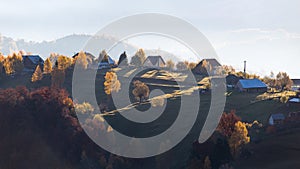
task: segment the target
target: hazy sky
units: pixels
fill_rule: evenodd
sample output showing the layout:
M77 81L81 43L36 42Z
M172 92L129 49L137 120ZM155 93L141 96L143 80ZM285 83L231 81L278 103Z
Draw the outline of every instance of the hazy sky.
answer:
M300 78L299 64L300 48L300 0L259 0L255 1L251 0L209 0L205 1L197 0L192 1L172 0L131 1L101 0L53 0L49 1L33 0L1 0L0 5L0 33L4 36L21 39L37 41L52 40L67 35L74 34L93 34L110 22L122 17L134 14L149 12L168 14L184 19L196 26L211 42L216 49L220 59L223 64L229 64L242 69L244 59L248 61L248 69L254 72L262 74L268 74L272 70L275 72L282 71L286 71L294 78Z

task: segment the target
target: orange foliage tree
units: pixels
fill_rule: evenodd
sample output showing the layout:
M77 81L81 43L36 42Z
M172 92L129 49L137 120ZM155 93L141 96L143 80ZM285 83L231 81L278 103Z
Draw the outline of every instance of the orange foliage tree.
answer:
M36 82L42 80L43 76L42 70L41 69L39 65L38 65L35 70L32 76L31 80L32 82Z
M106 94L109 95L113 92L118 92L120 90L121 86L121 84L117 77L116 73L114 72L107 72L105 76L104 89Z

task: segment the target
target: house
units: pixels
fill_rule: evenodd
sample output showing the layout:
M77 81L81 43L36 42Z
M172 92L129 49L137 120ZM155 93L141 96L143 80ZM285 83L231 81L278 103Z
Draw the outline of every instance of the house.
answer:
M157 67L155 68L165 67L165 65L166 65L164 60L163 59L160 55L156 56L148 56L145 61L144 60L143 66L150 67Z
M98 65L98 69L102 69L115 67L116 65L114 60L109 56L108 55L108 60L106 61L102 60Z
M44 61L39 55L22 55L24 67L23 71L26 72L34 72L38 64L39 66L40 64L41 69L42 67L43 69Z
M274 125L278 125L283 124L284 120L285 120L285 116L281 113L277 113L279 114L272 114L269 118L269 124L273 126Z
M233 74L230 74L226 76L226 83L228 88L234 88L236 86L239 81L240 80L244 78Z
M293 85L291 87L293 91L298 91L300 88L300 79L292 79L293 83Z
M267 90L267 85L265 83L258 79L240 79L237 84L236 87L240 92L266 92Z
M300 98L293 98L288 101L290 103L300 103Z
M300 120L300 112L290 112L287 117L287 120L290 122L299 122Z
M208 73L211 75L217 74L217 72L218 68L222 66L216 59L204 59L200 61L192 71L193 71L193 73L197 74L208 75Z

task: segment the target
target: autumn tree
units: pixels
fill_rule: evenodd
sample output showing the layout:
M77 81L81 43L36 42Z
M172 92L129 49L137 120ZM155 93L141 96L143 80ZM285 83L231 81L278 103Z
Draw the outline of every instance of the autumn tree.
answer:
M197 66L197 64L193 62L189 62L191 63L188 63L188 69L192 70L193 69Z
M36 82L42 80L43 76L42 70L41 69L39 65L38 65L35 70L32 76L31 80L32 82Z
M211 162L209 156L206 156L204 162L204 169L212 169Z
M290 79L289 75L285 72L279 72L276 76L276 84L277 88L283 90L281 91L285 90L283 89L290 90L292 85L293 85L293 81Z
M85 70L86 68L87 70L88 63L86 54L82 51L80 51L78 55L78 56L75 57L75 61L77 65L77 68Z
M170 70L173 70L175 66L175 64L172 60L168 60L166 63L166 67Z
M176 65L176 69L180 71L187 70L187 64L183 62L178 62Z
M4 63L5 59L3 55L2 54L1 52L0 54L0 74L1 76L4 72L2 71L5 71L4 67Z
M146 84L142 82L137 80L136 82L135 80L134 84L133 82L134 88L132 92L136 99L139 100L140 104L141 103L143 102L141 101L149 96L149 88Z
M60 69L57 67L55 67L51 73L51 86L55 88L60 88L64 82L65 78L65 71Z
M52 72L52 64L50 60L50 58L47 58L44 63L44 66L43 70L44 74L48 74Z
M146 59L146 55L143 49L138 49L138 50L135 54L131 59L131 60L130 64L133 65L138 66L142 66L144 62Z
M72 59L66 56L60 55L59 57L58 55L57 61L58 65L58 69L63 70L64 70L71 66L72 64Z
M232 134L228 140L229 146L231 150L232 155L235 157L237 157L239 155L241 147L246 144L250 142L250 137L248 135L248 131L245 123L238 121L239 122L235 123L235 127L233 132Z
M108 54L107 54L106 50L102 50L99 55L98 60L97 58L97 62L108 62L109 58Z
M238 121L242 120L236 115L234 110L230 110L232 111L229 113L225 113L225 111L222 115L218 126L217 129L221 134L228 138L231 137L231 136L235 129L235 125Z
M4 66L6 73L7 74L20 73L23 69L24 68L22 55L15 53L14 52L12 56L8 56L6 57L4 62Z
M117 77L116 73L114 72L107 72L105 76L104 89L106 94L109 95L113 92L118 92L120 90L121 86L121 84Z

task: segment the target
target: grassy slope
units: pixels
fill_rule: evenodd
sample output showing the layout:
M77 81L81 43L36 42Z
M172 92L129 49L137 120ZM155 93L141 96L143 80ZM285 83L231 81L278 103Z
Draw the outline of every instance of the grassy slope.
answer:
M283 133L279 133L268 138L258 144L254 144L250 146L254 153L249 159L245 160L240 160L236 162L236 167L234 168L241 169L282 169L286 168L293 169L299 168L300 162L299 158L300 156L300 148L299 144L300 136L300 129L294 129Z

